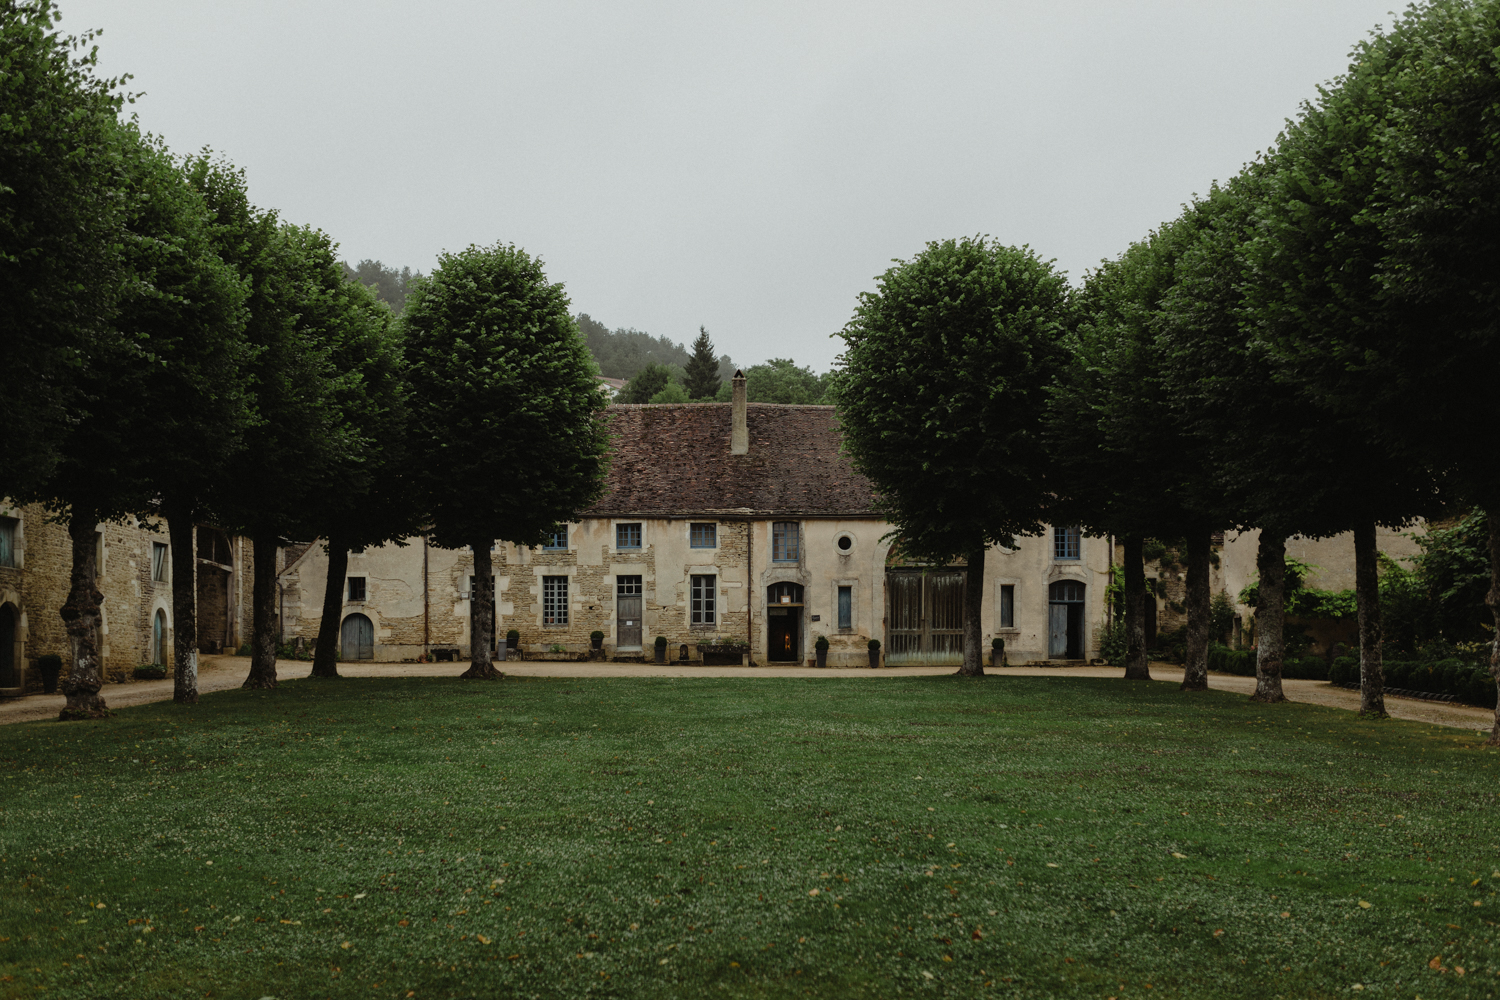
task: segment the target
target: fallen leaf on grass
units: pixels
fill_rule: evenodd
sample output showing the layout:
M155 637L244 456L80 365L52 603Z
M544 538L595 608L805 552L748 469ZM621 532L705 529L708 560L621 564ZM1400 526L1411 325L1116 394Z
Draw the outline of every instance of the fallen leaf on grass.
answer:
M1363 909L1369 909L1373 906L1369 901L1359 900L1358 903L1359 907Z
M487 945L491 943L491 939L481 934L476 935L476 937L481 943Z
M1056 868L1061 867L1055 863L1047 863L1046 866L1050 868Z
M1222 937L1225 933L1224 929L1216 929L1213 933L1213 937Z
M1428 967L1432 969L1440 969L1442 956L1438 955L1429 961Z
M820 894L820 890L815 888L809 891L808 896L816 896Z
M353 898L357 900L364 898L369 894L362 891L362 893L356 894Z
M1187 855L1183 854L1175 851L1171 852L1171 856L1175 858L1182 859L1186 859Z

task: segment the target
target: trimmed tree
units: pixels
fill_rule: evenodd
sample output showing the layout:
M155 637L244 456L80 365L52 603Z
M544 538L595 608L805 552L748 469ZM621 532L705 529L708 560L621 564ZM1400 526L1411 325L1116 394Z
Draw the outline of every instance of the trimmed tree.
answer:
M691 346L692 355L685 367L685 389L692 400L713 400L718 392L721 384L719 373L719 361L715 355L713 345L705 328L700 325L700 333Z
M333 321L340 329L334 340L333 367L350 377L340 380L333 398L351 432L351 449L337 458L340 487L310 498L309 523L323 540L328 557L328 572L311 676L336 678L344 590L350 550L402 540L421 531L424 524L418 503L420 496L406 450L408 405L401 337L388 307L365 285L348 280L336 294Z
M831 383L840 413L844 445L856 467L876 485L882 512L898 531L903 552L939 563L962 557L967 563L963 675L983 676L981 609L986 548L993 544L1012 545L1016 535L1039 533L1052 494L1045 480L1048 458L1041 434L1046 391L1064 354L1061 346L1068 289L1064 278L1027 248L1006 247L983 237L929 243L925 250L878 277L876 291L862 293L853 317L841 333L847 347Z
M123 206L115 122L122 100L114 91L119 81L94 77L93 32L76 39L57 33L53 23L60 15L49 1L0 3L0 50L5 56L0 77L0 325L6 350L0 369L0 426L6 427L6 451L0 463L0 497L41 488L61 457L61 445L78 416L82 379L96 359L110 355L113 333L107 322L123 277L116 239Z
M572 318L562 284L548 282L540 261L513 245L498 244L440 256L438 268L409 295L403 321L412 405L410 440L415 463L424 469L423 481L434 485L425 498L433 543L448 548L471 548L474 560L470 634L471 665L463 677L486 679L499 676L492 663L495 611L491 550L498 539L533 546L603 495L608 440L592 360Z
M1126 644L1125 679L1150 680L1143 616L1147 597L1143 563L1145 537L1187 536L1188 643L1182 690L1207 689L1210 540L1215 523L1209 511L1212 497L1202 482L1206 448L1175 415L1171 403L1180 388L1171 381L1155 331L1161 300L1174 283L1177 262L1196 237L1190 220L1178 219L1091 273L1074 301L1074 328L1067 341L1071 355L1050 392L1046 434L1055 462L1051 478L1060 496L1056 515L1099 534L1119 535L1123 543Z

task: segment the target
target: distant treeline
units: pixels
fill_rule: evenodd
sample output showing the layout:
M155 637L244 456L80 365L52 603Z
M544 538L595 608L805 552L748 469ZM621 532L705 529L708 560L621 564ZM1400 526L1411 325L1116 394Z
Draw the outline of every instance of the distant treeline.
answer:
M658 337L636 329L618 328L612 331L585 313L579 313L575 320L584 337L588 348L600 367L602 376L629 380L649 364L657 364L676 369L679 382L692 355L687 347L664 336ZM737 367L727 354L718 357L718 378L728 381Z

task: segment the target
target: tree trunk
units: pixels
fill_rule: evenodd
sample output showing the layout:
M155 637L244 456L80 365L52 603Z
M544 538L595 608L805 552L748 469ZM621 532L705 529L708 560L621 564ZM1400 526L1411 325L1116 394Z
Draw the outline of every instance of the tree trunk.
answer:
M1487 601L1496 625L1495 637L1492 641L1490 669L1500 692L1500 511L1488 510L1487 515L1491 577L1491 585L1487 595ZM1497 701L1495 721L1487 745L1500 746L1500 701Z
M1262 528L1257 555L1257 566L1259 573L1259 599L1256 614L1256 634L1258 642L1257 669L1257 686L1251 700L1270 703L1285 701L1282 685L1282 673L1284 654L1284 634L1285 536Z
M242 686L251 689L274 689L278 684L276 668L277 636L276 592L278 537L275 533L261 532L253 536L254 578L252 599L253 611L250 672Z
M196 629L196 560L193 511L185 506L170 506L165 511L168 525L171 560L173 621L174 702L195 705L198 701L198 655Z
M1360 520L1354 527L1355 563L1355 576L1360 648L1361 702L1360 714L1385 717L1382 652L1382 628L1377 566L1376 526L1372 520Z
M967 562L965 595L963 661L958 674L965 676L984 677L982 642L982 609L985 563L985 550L980 548L968 555Z
M1186 588L1187 626L1185 671L1180 690L1200 691L1207 690L1207 664L1211 625L1210 562L1212 535L1209 530L1194 528L1187 533L1187 573Z
M470 598L470 667L460 677L470 679L495 679L503 676L492 664L492 650L494 635L495 607L494 582L492 576L491 541L486 540L472 545L474 560L474 583Z
M1151 680L1145 640L1145 615L1146 583L1144 571L1143 538L1133 535L1122 538L1124 553L1123 558L1127 645L1124 679Z
M346 539L336 534L330 534L327 539L328 565L321 619L310 677L336 678L340 676L337 669L339 634L347 573L349 551Z
M94 517L74 513L69 522L72 556L71 581L68 599L60 611L68 638L72 662L71 670L61 686L67 701L59 716L61 720L104 718L109 714L105 701L99 694L103 681L99 640L102 623L101 605L102 595L97 586L97 549Z

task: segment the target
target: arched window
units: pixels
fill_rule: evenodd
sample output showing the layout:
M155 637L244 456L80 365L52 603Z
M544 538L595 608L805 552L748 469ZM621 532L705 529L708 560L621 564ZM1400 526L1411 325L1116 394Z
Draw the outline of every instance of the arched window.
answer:
M372 621L364 615L355 613L350 615L343 620L341 631L341 647L340 658L344 660L364 660L373 659L374 634Z

